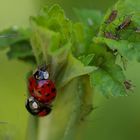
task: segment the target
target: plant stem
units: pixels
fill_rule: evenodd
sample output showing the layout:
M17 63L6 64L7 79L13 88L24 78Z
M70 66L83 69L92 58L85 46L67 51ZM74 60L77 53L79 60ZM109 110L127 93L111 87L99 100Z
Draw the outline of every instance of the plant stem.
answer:
M82 140L82 136L84 129L86 129L84 124L86 124L85 117L91 112L92 108L92 91L89 84L88 77L86 76L82 76L74 79L65 86L58 91L58 96L55 102L54 107L52 113L48 116L44 118L39 119L39 131L38 140L78 140Z

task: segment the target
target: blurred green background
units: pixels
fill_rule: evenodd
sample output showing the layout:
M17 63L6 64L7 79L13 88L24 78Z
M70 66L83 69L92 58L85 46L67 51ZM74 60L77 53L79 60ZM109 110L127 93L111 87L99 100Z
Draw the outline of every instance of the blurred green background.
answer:
M134 92L130 96L126 97L121 97L113 98L108 100L104 97L96 92L94 96L94 106L100 107L92 112L90 116L87 118L88 124L88 128L85 134L85 140L130 140L140 140L140 108L139 110L140 102L140 95L139 97L140 88L139 84L140 80L140 64L133 62L129 62L127 71L125 72L128 78L132 80L135 86L136 86ZM26 76L27 72L31 69L31 66L26 64L19 61L11 60L9 61L6 57L6 50L0 52L0 140L26 140L26 135L28 119L28 115L29 115L25 109L24 104L26 97ZM72 1L64 0L39 0L10 0L0 0L0 29L4 29L12 25L16 25L25 27L29 25L29 16L34 15L38 12L42 5L46 4L51 5L55 3L59 3L63 7L66 12L67 16L71 18L75 18L72 9L75 8L93 8L101 10L103 13L117 0L85 0L70 0ZM94 138L90 137L91 131L94 135Z

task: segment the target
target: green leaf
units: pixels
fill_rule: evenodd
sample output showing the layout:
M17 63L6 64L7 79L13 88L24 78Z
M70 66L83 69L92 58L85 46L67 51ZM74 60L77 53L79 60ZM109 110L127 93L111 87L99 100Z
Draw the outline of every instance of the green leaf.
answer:
M59 5L55 5L53 6L49 9L46 7L43 8L40 14L36 17L32 17L31 20L32 25L35 24L39 26L41 26L49 30L60 34L61 38L60 36L60 44L61 42L60 46L65 44L66 43L71 39L72 25L72 24L69 19L66 18L64 12L60 6Z
M107 66L107 63L104 67L100 68L95 71L94 70L90 76L91 85L94 87L104 95L107 96L113 95L114 96L119 96L126 95L126 90L124 85L125 77L121 68L121 67L116 64L112 65L113 64L108 64Z
M51 61L54 61L52 57L53 57L53 53L58 52L56 51L62 48L71 42L72 34L72 25L71 21L66 18L64 12L61 7L57 6L59 5L55 5L50 8L44 7L39 15L31 18L31 22L33 33L31 41L31 43L33 47L33 51L34 53L38 64L41 64L45 62L47 63L51 63ZM54 74L55 70L53 72ZM52 62L55 63L57 62ZM57 60L56 58L55 60Z
M83 56L79 57L79 59L85 66L89 65L92 61L95 55L96 54L90 54L86 56Z
M79 20L81 25L78 26L82 26L81 29L82 30L78 33L81 34L83 36L83 40L84 41L80 42L80 47L77 47L81 50L80 53L82 55L87 54L88 51L92 43L92 38L98 34L99 28L101 24L103 16L100 11L95 10L91 9L93 10L84 9L82 10L76 9L74 9L74 11L76 15ZM76 31L75 29L75 32L77 32L80 30ZM78 41L77 45L79 43Z
M4 49L9 48L7 54L8 58L11 59L16 59L21 60L25 62L29 62L29 63L33 64L37 63L35 62L35 58L32 51L32 47L31 47L29 39L31 34L31 31L29 29L25 29L16 27L11 27L13 28L9 28L5 30L0 33L0 49Z
M44 63L46 61L47 63L51 63L49 62L50 60L49 61L50 54L51 52L57 50L57 49L59 46L60 36L59 38L59 33L54 33L56 32L51 31L40 26L35 25L35 26L31 27L33 28L33 33L31 38L31 42L33 51L36 58L37 63L40 64Z
M90 10L88 9L81 9L83 10L78 9L74 9L74 11L76 15L80 22L81 22L85 25L85 29L86 28L92 27L90 28L95 30L94 31L99 28L100 25L102 20L103 15L102 15L100 11L95 10L91 9Z
M140 24L140 8L139 10L140 5L140 1L134 2L130 0L126 0L122 1L119 1L112 9L108 11L100 28L100 31L97 38L96 36L94 39L95 44L96 43L103 43L113 50L117 50L120 55L129 60L135 60L140 61L140 52L139 54L140 48L139 50L140 42L140 34L139 30ZM107 24L106 22L108 19L113 10L115 10L117 11L117 15L116 17L111 23ZM129 21L131 22L122 28L124 29L117 30L117 28L123 23L127 21ZM109 35L104 35L107 34Z
M28 56L32 56L33 54L31 48L31 47L28 41L20 41L22 42L18 42L10 46L10 49L7 54L9 59L14 58L23 57Z
M16 27L12 27L10 28L9 28L0 32L0 49L3 49L15 43L25 40L29 40L30 34L31 33L29 29L25 29Z
M89 74L95 70L97 68L93 66L84 66L84 64L82 63L74 57L73 57L71 53L70 53L68 57L67 63L65 67L63 67L64 71L62 71L59 75L58 79L60 80L57 80L62 82L60 83L59 81L58 84L59 84L58 87L62 87L67 84L73 79L80 76Z
M138 60L136 61L140 62L140 55L139 51L140 53L140 49L139 45L140 47L140 42L130 42L127 40L123 40L117 41L113 40L100 37L96 37L95 39L94 37L94 42L99 43L97 42L104 43L109 47L109 48L113 50L117 50L119 54L125 58L125 59L132 60Z
M29 42L30 41L22 41L15 43L8 47L10 48L8 52L7 51L7 55L9 59L17 59L21 60L25 62L30 62L28 63L34 64L36 63L35 58L33 54L31 46Z
M75 56L78 57L81 55L85 54L86 52L86 38L83 24L81 23L77 23L73 24L73 29L72 40L73 44L72 51Z

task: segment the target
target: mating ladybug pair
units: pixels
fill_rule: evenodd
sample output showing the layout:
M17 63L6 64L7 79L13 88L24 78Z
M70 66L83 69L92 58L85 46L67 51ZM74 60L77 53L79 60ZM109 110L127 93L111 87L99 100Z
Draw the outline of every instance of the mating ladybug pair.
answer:
M56 89L54 83L49 78L49 72L47 71L45 66L42 67L36 70L34 74L29 77L28 82L28 88L30 95L30 96L26 101L26 109L33 115L41 116L45 116L51 112L52 105L51 104L54 99L55 99L56 95Z

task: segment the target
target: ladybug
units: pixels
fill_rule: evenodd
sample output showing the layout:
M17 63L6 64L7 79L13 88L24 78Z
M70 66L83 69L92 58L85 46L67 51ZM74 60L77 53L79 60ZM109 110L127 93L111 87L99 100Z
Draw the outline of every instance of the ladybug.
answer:
M47 79L49 78L49 75L47 71L45 70L40 69L36 71L33 75L29 77L28 89L31 96L32 96L40 102L49 104L55 99L56 95L56 90L55 85L52 80Z
M32 96L30 97L26 100L26 105L25 103L26 108L28 111L29 112L33 115L35 116L39 116L42 117L48 115L51 111L52 110L50 105L46 104L44 104L40 102L33 97Z

